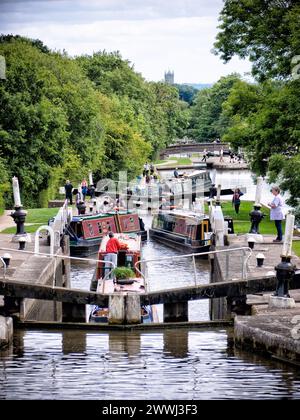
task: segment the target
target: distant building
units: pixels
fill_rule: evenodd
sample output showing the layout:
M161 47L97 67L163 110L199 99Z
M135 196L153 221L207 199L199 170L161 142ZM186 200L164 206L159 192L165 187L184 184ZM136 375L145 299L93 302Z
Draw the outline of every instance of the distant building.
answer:
M169 70L166 72L165 73L165 83L172 85L174 84L174 72Z

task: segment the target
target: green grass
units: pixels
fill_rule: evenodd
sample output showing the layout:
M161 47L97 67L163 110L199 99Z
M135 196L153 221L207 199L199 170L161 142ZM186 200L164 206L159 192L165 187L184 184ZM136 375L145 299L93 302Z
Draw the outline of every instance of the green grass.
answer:
M34 233L39 227L43 225L47 225L50 218L55 216L58 212L60 208L40 208L36 209L30 209L26 210L28 213L26 217L25 224L30 223L34 224L30 226L25 226L25 231L28 233ZM11 227L1 231L1 233L6 234L12 234L16 233L16 227Z
M36 224L28 226L25 226L25 229L26 233L35 233L37 229L41 226L45 225L46 224L47 226L47 223L43 223L41 224ZM11 228L6 228L6 229L0 232L2 234L15 234L16 232L16 227L9 227Z
M178 166L183 165L192 165L192 162L190 158L184 158L170 157L169 159L165 160L161 160L155 161L154 165L155 164L164 164L164 166L173 166L171 167L178 165Z
M250 218L249 214L253 209L253 202L245 201L241 201L240 209L238 215L236 214L231 202L221 202L221 204L224 216L229 216L233 218L234 224L234 229L235 233L240 234L248 233L250 229ZM276 230L274 221L270 221L270 211L268 208L262 207L262 212L266 214L265 218L264 218L260 224L260 234L267 234L276 236ZM285 223L283 223L283 232L285 228ZM205 211L208 212L208 207L206 207Z
M59 209L60 208L38 208L36 209L27 209L28 213L26 217L26 222L24 223L34 223L47 224L49 218L53 217L58 213Z
M300 257L300 240L296 240L298 241L294 241L293 244L293 251L294 251L296 255Z

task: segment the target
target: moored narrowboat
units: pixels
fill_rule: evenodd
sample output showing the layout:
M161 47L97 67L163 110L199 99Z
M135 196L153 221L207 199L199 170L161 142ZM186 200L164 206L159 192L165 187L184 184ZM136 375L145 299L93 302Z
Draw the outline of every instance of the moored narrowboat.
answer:
M144 223L139 217L137 213L123 211L121 212L113 212L90 215L83 215L73 216L72 220L67 230L70 237L70 252L71 256L83 257L87 257L98 252L100 243L107 232L120 233L124 233L129 234L134 233L140 236L141 240L147 240L147 232L144 228Z
M152 226L149 232L150 237L172 247L193 253L197 253L209 251L211 244L211 237L212 235L209 217L204 214L200 214L189 211L169 210L164 210L156 213L153 217Z

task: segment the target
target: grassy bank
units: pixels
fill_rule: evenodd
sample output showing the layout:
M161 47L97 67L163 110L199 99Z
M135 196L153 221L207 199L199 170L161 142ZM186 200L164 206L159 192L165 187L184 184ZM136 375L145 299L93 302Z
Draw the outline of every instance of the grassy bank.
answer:
M249 232L250 228L250 218L249 214L253 209L253 202L247 201L241 201L240 209L238 214L236 214L231 202L222 202L223 215L230 216L234 219L234 225L235 233L240 234L244 234ZM266 215L260 224L260 234L276 235L276 230L274 222L270 220L270 211L268 208L262 207L262 212ZM283 225L283 230L285 227L285 222ZM208 211L208 207L206 207L206 211Z
M300 240L298 241L294 241L293 244L293 251L294 251L296 255L300 257Z
M50 218L55 216L58 212L59 208L38 208L36 209L29 209L27 210L28 214L27 214L25 223L26 225L24 230L28 233L34 233L39 227L43 225L47 225ZM8 234L14 234L16 231L16 227L11 227L1 231L1 233ZM28 226L27 224L32 224Z
M230 216L234 219L234 225L235 233L240 234L244 234L249 232L250 228L250 219L249 214L253 208L253 202L243 201L241 203L240 210L238 216L235 212L234 208L230 202L222 202L223 215ZM260 234L272 235L276 236L276 230L275 226L274 221L270 221L270 211L267 207L262 207L262 211L266 215L260 224ZM300 241L293 241L293 250L296 255L300 257ZM285 223L283 223L283 233L285 229ZM206 212L208 211L208 207L206 205Z
M174 167L172 166L188 165L192 165L192 162L190 158L183 158L171 157L166 160L159 160L154 162L154 164L159 164L165 166L169 166Z

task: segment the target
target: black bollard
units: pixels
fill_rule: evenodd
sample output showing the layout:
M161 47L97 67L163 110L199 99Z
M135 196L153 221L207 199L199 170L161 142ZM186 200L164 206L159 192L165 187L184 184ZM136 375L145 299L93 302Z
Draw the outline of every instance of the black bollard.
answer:
M262 220L265 216L265 214L261 212L260 208L262 206L254 204L254 210L251 211L249 215L250 215L251 226L250 231L249 233L258 234L259 234L259 225Z
M293 277L295 273L296 267L295 265L291 263L291 259L290 255L289 257L282 256L281 258L281 262L275 267L277 282L276 291L274 295L275 296L281 297L290 298L289 291L289 283L290 281Z
M17 226L17 230L16 235L26 235L26 233L24 229L24 225L27 213L25 210L23 210L22 206L17 206L16 208L15 206L15 211L10 214Z

